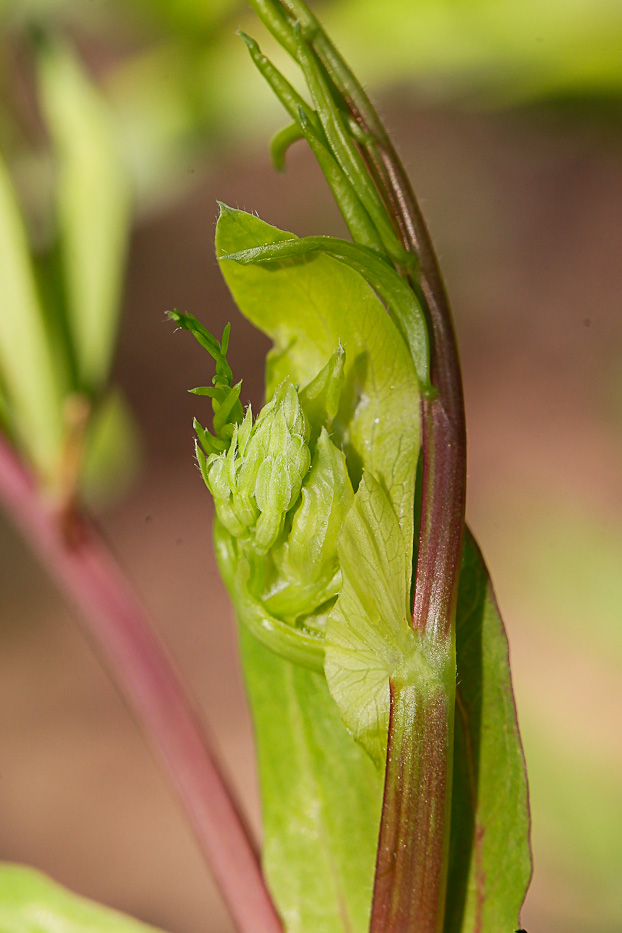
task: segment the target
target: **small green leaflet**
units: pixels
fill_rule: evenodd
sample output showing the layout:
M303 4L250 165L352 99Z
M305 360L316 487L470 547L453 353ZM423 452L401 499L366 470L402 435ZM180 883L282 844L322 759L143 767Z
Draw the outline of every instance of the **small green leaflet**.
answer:
M510 675L507 640L485 565L475 541L466 529L458 599L456 636L458 677L456 702L452 812L448 893L444 933L498 933L515 930L519 925L518 916L531 875L528 798L525 765L518 728Z
M0 930L4 933L158 933L155 929L122 914L97 904L68 891L39 872L23 866L4 864L0 866Z
M364 933L368 928L382 792L383 774L347 731L323 676L280 658L249 634L241 617L243 660L258 744L264 818L264 862L269 882L290 933ZM223 274L241 311L275 342L268 359L267 386L268 399L286 376L302 386L315 378L341 345L344 351L344 383L338 411L332 423L333 440L342 446L355 486L368 471L385 490L384 495L405 543L400 553L401 576L398 586L404 615L410 578L415 470L419 446L419 412L417 379L407 347L374 291L357 272L330 256L319 254L261 266L221 260ZM293 237L245 213L223 207L217 229L217 251L220 256ZM233 583L221 557L225 579Z

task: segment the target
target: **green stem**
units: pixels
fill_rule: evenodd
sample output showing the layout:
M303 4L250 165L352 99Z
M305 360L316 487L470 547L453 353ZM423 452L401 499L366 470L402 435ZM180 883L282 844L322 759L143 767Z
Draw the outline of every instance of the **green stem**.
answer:
M460 367L451 314L439 267L422 215L405 172L385 130L365 92L304 3L299 0L287 1L363 133L361 137L370 140L365 150L368 162L405 246L418 256L420 266L417 282L412 283L426 313L431 341L431 380L438 393L436 398L422 398L422 479L420 532L416 555L413 624L434 649L446 674L445 689L431 708L404 703L401 694L392 691L387 765L371 926L372 933L435 933L442 931L449 846L455 678L455 616L466 499L466 436ZM395 857L396 820L400 826L400 858ZM418 850L428 854L419 859Z
M466 436L460 367L450 308L431 241L406 173L367 95L303 0L250 0L264 22L295 59L297 30L322 62L339 104L350 113L350 133L360 147L369 171L406 250L418 257L418 274L408 279L424 310L430 339L430 376L436 395L421 398L423 431L420 529L414 571L413 623L443 673L442 684L432 698L392 683L388 752L370 933L439 933L443 929L449 849L452 761L456 671L455 652L455 619L466 497Z
M455 649L455 614L461 552L464 509L464 448L458 442L454 427L438 399L422 399L423 428L422 457L422 508L414 594L413 625L420 630L444 672L444 686L433 699L414 709L392 690L385 785L372 912L371 933L440 933L443 928L449 848L454 710L456 672ZM402 828L402 858L396 861L392 854L396 821Z
M426 696L413 686L401 687L391 684L390 742L386 770L382 830L378 849L376 878L371 923L371 930L398 931L415 930L419 933L437 933L442 928L437 906L443 901L447 869L443 834L449 803L446 761L451 758L453 717L453 701L443 689ZM413 826L418 830L413 844ZM419 742L413 742L413 736L419 736Z

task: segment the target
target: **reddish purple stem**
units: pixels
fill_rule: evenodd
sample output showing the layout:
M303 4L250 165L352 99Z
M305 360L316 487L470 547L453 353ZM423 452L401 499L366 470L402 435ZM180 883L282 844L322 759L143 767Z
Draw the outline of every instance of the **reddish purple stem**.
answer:
M210 749L202 723L149 620L111 554L92 524L83 516L78 516L78 532L69 539L57 513L49 508L11 447L0 437L0 501L61 590L80 610L82 621L156 751L184 807L196 837L240 933L282 933L282 925L266 887L256 849L247 825Z

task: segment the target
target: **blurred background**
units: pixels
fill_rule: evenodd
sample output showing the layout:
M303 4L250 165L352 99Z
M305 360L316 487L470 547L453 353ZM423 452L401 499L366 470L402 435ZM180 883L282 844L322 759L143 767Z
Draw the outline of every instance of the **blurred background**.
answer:
M469 520L487 558L509 633L514 683L530 778L535 874L522 919L528 933L614 933L622 928L622 431L622 7L614 0L469 0L326 0L314 7L378 103L410 173L436 243L452 301L462 355L469 430ZM54 149L44 120L34 60L41 35L61 37L110 115L130 196L124 227L115 234L122 310L112 380L126 399L116 454L118 482L87 489L105 531L201 704L236 786L259 825L250 728L236 660L234 622L210 552L210 502L192 458L192 416L208 403L185 392L211 377L210 363L195 342L164 321L173 306L196 314L215 334L232 321L231 362L245 399L260 404L265 341L235 312L212 255L217 198L300 234L344 232L327 187L304 146L293 147L284 177L272 171L266 150L271 133L286 123L234 34L240 24L274 52L244 4L233 0L5 0L1 2L0 151L12 174L35 258L53 249ZM178 933L230 933L232 928L183 820L142 739L74 619L12 528L0 518L0 858L32 863L74 889Z

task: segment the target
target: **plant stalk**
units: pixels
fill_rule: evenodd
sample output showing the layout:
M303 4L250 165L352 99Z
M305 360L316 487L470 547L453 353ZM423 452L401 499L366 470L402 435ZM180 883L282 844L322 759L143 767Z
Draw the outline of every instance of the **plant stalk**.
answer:
M461 373L451 313L433 246L406 173L369 98L311 12L301 0L286 0L285 4L301 22L310 41L361 132L364 156L405 247L417 257L419 264L417 280L410 283L419 296L427 318L431 345L431 382L437 392L436 398L422 398L422 483L420 528L414 573L413 625L437 656L443 686L433 699L406 695L392 683L387 762L370 933L439 933L443 929L449 844L455 686L455 617L463 535L466 493L466 437Z
M60 589L79 610L85 630L102 657L152 745L180 799L200 847L240 933L282 933L282 926L263 879L256 847L239 808L215 760L193 702L189 698L151 624L111 554L92 523L82 514L73 515L70 526L43 500L33 480L6 441L0 437L0 501Z
M391 683L391 698L388 753L383 804L383 821L380 836L371 923L371 930L402 931L415 930L419 933L438 933L438 906L443 900L447 869L443 829L447 821L448 792L446 763L452 740L452 718L449 713L452 702L443 689L424 695L414 686L398 687ZM413 735L419 738L419 744L413 743Z
M429 805L410 805L410 847L429 853L429 860L413 861L411 877L400 878L396 871L394 878L401 906L395 926L380 922L374 926L376 901L383 902L381 879L386 869L382 856L383 838L395 818L397 809L403 809L409 786L393 778L394 745L401 746L400 725L389 731L386 782L393 787L392 799L385 798L380 833L380 839L371 933L441 933L443 928L449 851L456 669L455 650L455 617L463 536L466 494L466 437L460 367L450 311L431 243L409 184L391 147L378 167L380 177L388 182L405 242L418 255L420 263L419 287L431 334L431 381L438 393L435 399L422 397L422 482L420 527L414 572L413 625L439 654L446 689L435 707L413 724L410 741L420 774L418 795ZM395 723L400 711L395 709Z

